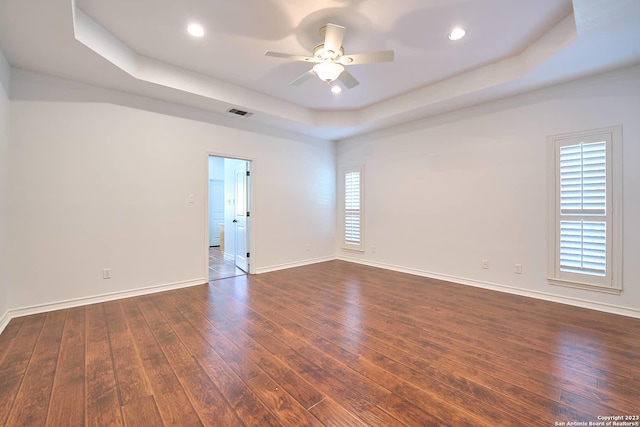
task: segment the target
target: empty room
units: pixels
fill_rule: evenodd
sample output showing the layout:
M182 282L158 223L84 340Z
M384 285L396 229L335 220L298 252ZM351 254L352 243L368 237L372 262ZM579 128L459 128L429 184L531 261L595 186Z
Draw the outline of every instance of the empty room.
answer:
M640 1L634 0L317 0L217 0L1 0L0 5L0 426L640 426L640 225Z

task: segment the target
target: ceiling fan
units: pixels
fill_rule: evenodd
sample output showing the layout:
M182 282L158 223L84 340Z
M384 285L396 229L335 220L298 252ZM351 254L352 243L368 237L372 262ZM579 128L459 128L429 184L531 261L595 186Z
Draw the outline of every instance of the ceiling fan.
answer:
M324 43L318 45L313 49L312 56L306 56L269 51L265 51L265 55L280 58L291 59L304 62L315 63L312 69L291 82L290 85L298 86L316 75L323 81L330 82L339 79L349 90L360 83L345 69L345 65L357 65L370 63L394 61L394 54L393 50L348 55L344 54L342 43L345 32L345 27L329 23L319 29L320 34L324 39Z

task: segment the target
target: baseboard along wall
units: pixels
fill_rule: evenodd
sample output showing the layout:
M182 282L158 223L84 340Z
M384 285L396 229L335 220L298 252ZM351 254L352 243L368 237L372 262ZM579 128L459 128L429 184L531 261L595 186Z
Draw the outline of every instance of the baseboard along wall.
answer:
M567 297L554 294L528 290L511 286L481 281L388 264L376 262L366 261L342 255L316 258L301 261L270 266L256 269L256 274L260 274L335 260L339 260L434 279L522 296L620 315L635 318L640 318L640 310L614 305ZM206 284L207 280L203 278L152 286L125 291L49 303L8 310L0 318L0 334L13 318L109 301L198 285Z

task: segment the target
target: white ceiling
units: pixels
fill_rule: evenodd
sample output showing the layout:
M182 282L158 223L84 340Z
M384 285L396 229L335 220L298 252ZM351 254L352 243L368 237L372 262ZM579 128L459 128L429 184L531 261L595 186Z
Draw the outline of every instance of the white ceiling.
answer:
M640 0L367 0L245 0L241 1L207 0L4 0L0 1L0 48L12 66L225 114L231 106L255 113L247 120L315 136L334 139L532 89L603 70L640 62ZM295 88L287 84L310 68L310 64L263 56L266 49L309 56L313 47L322 41L317 29L329 22L347 27L343 45L347 54L394 49L395 62L349 66L349 70L360 82L359 86L336 95L330 92L330 86L315 78ZM207 34L196 40L185 32L189 22L200 22ZM457 25L467 29L467 37L454 43L447 38L448 32Z

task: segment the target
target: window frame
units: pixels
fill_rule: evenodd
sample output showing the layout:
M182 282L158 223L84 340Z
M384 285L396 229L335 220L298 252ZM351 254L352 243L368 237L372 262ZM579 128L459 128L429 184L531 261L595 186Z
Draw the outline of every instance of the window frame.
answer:
M548 283L555 285L619 294L622 290L622 147L622 125L603 128L548 136L549 175L548 240ZM560 148L566 145L605 141L606 158L605 162L606 174L605 215L599 217L586 214L561 214L560 205ZM560 221L572 221L575 217L589 222L597 218L605 222L606 235L605 242L606 271L604 277L583 273L560 271Z
M342 235L341 233L342 248L349 251L360 252L365 252L364 237L364 165L355 165L357 166L343 167L341 174L342 196ZM355 172L359 173L359 208L358 212L359 216L359 242L358 244L347 241L347 221L346 219L348 214L346 201L347 193L346 178L348 173L353 173Z

